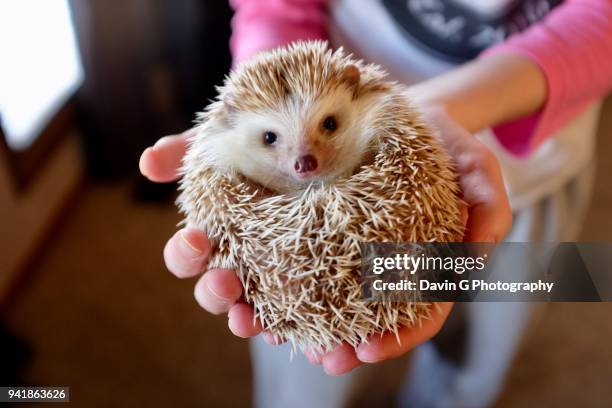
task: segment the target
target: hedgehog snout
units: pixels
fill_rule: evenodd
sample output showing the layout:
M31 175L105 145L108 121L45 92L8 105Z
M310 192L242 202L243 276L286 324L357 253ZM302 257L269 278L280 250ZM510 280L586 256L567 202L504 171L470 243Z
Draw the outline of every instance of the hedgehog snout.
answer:
M315 171L318 166L318 162L315 156L311 154L306 155L302 156L297 159L294 164L294 170L299 174L303 174Z

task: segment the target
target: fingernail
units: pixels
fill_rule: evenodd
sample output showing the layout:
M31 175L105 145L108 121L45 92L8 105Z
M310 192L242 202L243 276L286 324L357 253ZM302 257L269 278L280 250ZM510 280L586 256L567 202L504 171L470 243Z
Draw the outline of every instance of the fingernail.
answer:
M189 252L192 252L193 256L193 257L197 257L203 254L203 251L199 249L190 242L185 235L183 231L180 231L179 234L181 241L186 245L182 246Z
M322 357L319 353L311 351L306 351L304 354L311 364L315 364L318 365L322 364Z
M173 140L169 137L168 136L160 138L152 147L155 148L157 148L163 146L167 144Z
M206 285L208 289L217 299L221 301L229 304L234 302L234 299L232 299L222 296L215 291L212 287L209 282L206 282Z
M268 344L273 345L277 345L281 344L281 340L279 336L276 335L266 331L266 332L262 333L264 334L264 339Z
M375 363L381 360L376 354L376 353L369 349L368 348L364 348L358 347L356 351L357 358L361 361L367 363Z

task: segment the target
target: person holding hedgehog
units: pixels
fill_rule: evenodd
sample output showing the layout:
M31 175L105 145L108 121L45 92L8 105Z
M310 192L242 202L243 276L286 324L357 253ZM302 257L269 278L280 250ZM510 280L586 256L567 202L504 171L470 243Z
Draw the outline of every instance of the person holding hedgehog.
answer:
M231 46L235 65L261 51L305 39L328 39L333 47L342 46L362 59L383 65L394 79L408 86L408 92L438 129L443 142L455 162L468 212L466 242L533 241L575 241L590 194L594 140L601 98L612 88L612 3L608 0L472 0L230 0L235 10ZM390 333L354 348L344 344L326 355L307 355L310 365L304 360L289 361L288 353L268 346L261 339L273 344L278 341L253 323L253 307L240 301L243 287L233 271L216 268L201 275L194 292L200 306L215 314L228 313L230 330L239 337L252 337L256 405L264 407L304 406L337 407L348 402L352 385L357 374L367 375L368 368L345 374L357 367L401 356L414 349L406 385L399 402L409 407L486 407L495 400L530 316L531 306L521 303L459 303L446 323L452 304L441 304L442 312L419 328L400 330L401 345ZM198 276L205 270L211 247L204 233L189 226L172 236L163 253L168 269L180 278ZM142 153L140 171L153 182L175 181L191 130L179 135L165 137ZM451 332L457 327L464 327L468 333L461 363L445 358L444 342L428 342L438 331ZM329 379L325 374L345 375Z

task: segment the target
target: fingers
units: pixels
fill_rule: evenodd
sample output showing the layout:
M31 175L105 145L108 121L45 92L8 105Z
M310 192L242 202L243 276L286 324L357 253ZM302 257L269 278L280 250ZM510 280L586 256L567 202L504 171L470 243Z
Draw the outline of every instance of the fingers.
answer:
M304 354L307 359L311 364L316 365L321 365L322 363L322 356L320 353L313 351L305 351Z
M177 232L174 235L167 243L164 249L164 258L167 268L176 276L180 278L188 278L198 275L202 272L210 254L211 246L209 241L202 231L197 229L188 227Z
M464 205L461 205L460 210L461 212L460 217L462 225L467 226L469 213L469 209L467 205L466 204L462 204Z
M493 153L480 141L454 122L441 109L433 109L427 113L427 117L438 129L440 138L454 161L459 176L459 180L464 200L469 207L467 220L465 242L499 242L509 232L512 221L512 214L499 163Z
M388 359L399 357L416 346L432 338L441 328L452 307L452 303L445 302L436 304L440 307L440 311L434 311L431 320L424 320L421 327L404 327L399 330L398 335L400 342L398 343L397 337L392 333L386 333L381 336L377 335L372 336L369 341L358 346L356 350L356 356L361 362L370 363L379 362Z
M262 328L259 320L254 320L254 311L252 306L244 303L236 303L229 309L228 316L228 326L233 334L239 337L246 338L255 336L261 332Z
M200 306L211 313L216 314L227 313L242 296L242 285L234 271L227 269L211 269L203 275L195 286L194 295ZM236 315L234 315L236 328L243 328L242 323L245 322Z
M242 295L242 285L234 271L226 269L212 269L204 274L197 283L195 289L195 298L204 309L214 314L228 313L228 326L232 333L240 337L250 337L259 334L262 330L260 323L254 320L254 312L252 306L242 303L237 303ZM211 250L210 244L203 232L197 229L188 227L177 232L168 242L164 250L164 256L168 269L179 278L188 278L201 274L205 267Z
M323 368L326 373L334 376L344 374L363 364L357 357L355 353L355 349L347 343L343 343L332 351L320 357Z
M497 243L503 240L506 235L510 230L512 221L511 211L501 207L505 204L492 201L474 205L470 209L464 242L493 243Z
M463 193L463 198L469 206L466 234L464 240L468 242L484 242L497 243L510 231L512 220L512 214L500 168L494 156L484 145L475 148L469 156L457 159L457 165L461 175L460 182Z
M398 335L400 343L394 333L386 333L381 336L377 335L372 336L367 343L360 344L356 349L345 342L332 351L322 355L318 353L308 351L304 353L309 362L316 365L322 365L325 372L329 375L341 375L349 372L365 363L374 363L401 356L416 346L430 339L439 331L451 310L453 304L449 302L436 304L440 310L435 310L430 320L424 320L420 327L404 327L399 330Z
M179 177L178 171L187 148L188 139L196 132L192 129L185 132L180 135L168 136L162 138L153 146L146 149L141 155L139 165L141 173L150 180L156 182L169 182L177 180Z
M279 345L284 343L284 340L279 336L268 331L263 332L264 339L268 344L273 345Z

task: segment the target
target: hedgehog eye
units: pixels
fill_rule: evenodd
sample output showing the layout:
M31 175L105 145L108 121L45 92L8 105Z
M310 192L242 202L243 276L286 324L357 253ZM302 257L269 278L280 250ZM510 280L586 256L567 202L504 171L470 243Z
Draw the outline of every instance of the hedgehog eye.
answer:
M265 131L263 134L263 140L264 144L269 145L270 145L274 144L277 140L277 135L273 132L269 131Z
M327 117L324 120L322 125L325 130L332 132L336 130L338 126L336 118L331 115Z

